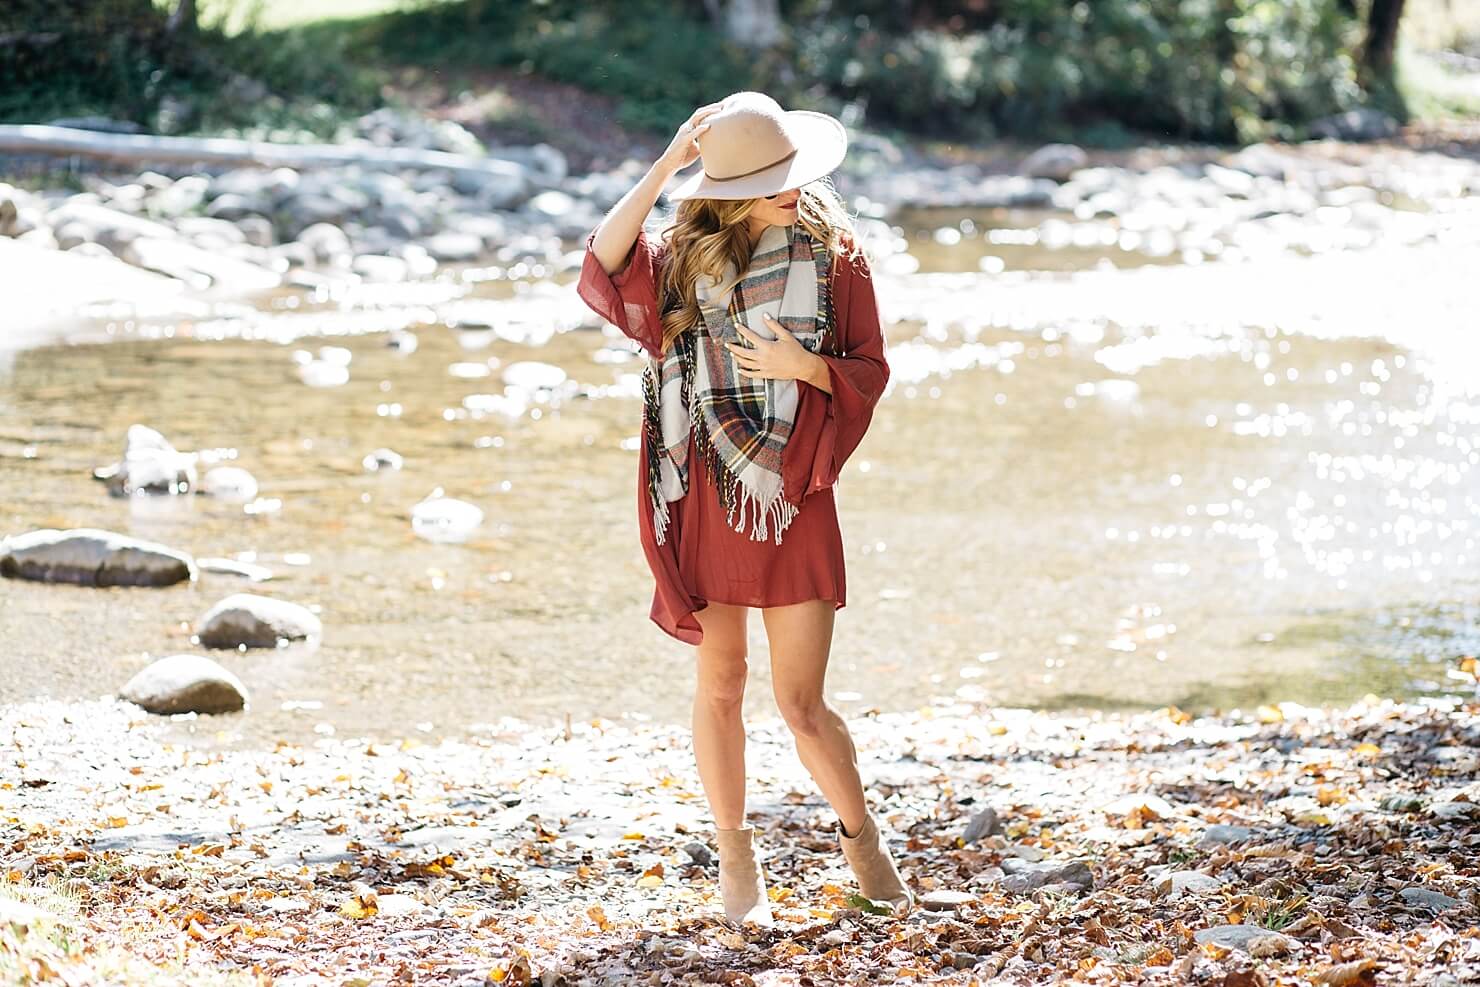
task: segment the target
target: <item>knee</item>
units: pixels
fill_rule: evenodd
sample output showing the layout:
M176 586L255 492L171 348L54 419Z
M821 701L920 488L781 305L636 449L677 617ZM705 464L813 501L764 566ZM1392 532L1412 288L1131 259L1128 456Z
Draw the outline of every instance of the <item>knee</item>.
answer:
M727 709L739 707L743 701L749 667L743 655L710 669L699 677L696 695L699 700L713 707Z
M821 734L832 712L821 695L815 694L777 696L778 710L793 734L800 737L814 737Z

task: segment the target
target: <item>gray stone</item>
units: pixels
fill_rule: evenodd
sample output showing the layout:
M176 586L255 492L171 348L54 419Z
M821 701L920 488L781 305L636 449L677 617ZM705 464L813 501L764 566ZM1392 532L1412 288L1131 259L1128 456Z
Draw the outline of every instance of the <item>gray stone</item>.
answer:
M231 712L243 709L247 700L247 691L238 678L220 664L206 657L188 654L178 654L158 659L132 677L119 692L120 698L137 704L152 713L171 714L192 712L205 714Z
M212 557L195 559L200 571L243 577L255 582L270 580L273 575L272 570L264 566L225 558Z
M1471 802L1451 801L1432 805L1429 811L1432 818L1448 821L1463 821L1474 817L1480 813L1480 805Z
M47 582L61 582L92 586L162 586L197 579L198 571L191 556L156 543L131 538L114 532L90 528L64 530L42 529L0 541L0 576Z
M1184 895L1216 890L1223 886L1223 881L1216 877L1199 871L1177 871L1163 875L1153 885L1158 893L1175 901Z
M977 900L978 896L967 892L943 889L931 891L921 896L918 903L925 909L931 911L953 911L964 905Z
M226 466L218 466L208 470L202 479L200 492L220 499L238 502L247 502L256 498L258 491L258 482L250 472L240 467Z
M963 842L968 845L973 844L984 837L1000 832L1001 827L999 818L995 809L989 807L980 810L972 816L962 837Z
M1398 121L1390 115L1371 108L1360 108L1318 119L1310 125L1310 133L1314 138L1359 142L1363 142L1387 139L1397 135L1400 129Z
M1296 945L1295 941L1279 933L1256 925L1237 924L1235 925L1221 925L1196 931L1193 938L1200 944L1212 943L1227 949L1239 949L1247 952L1251 952L1251 947L1267 937L1273 937L1277 940L1287 940L1282 944L1287 951ZM1262 943L1261 951L1270 947L1271 943Z
M301 640L322 635L322 624L318 617L303 606L286 601L252 594L238 593L222 599L201 617L197 625L197 635L202 645L213 648L275 648L280 640Z
M264 248L272 247L276 241L275 231L271 221L263 216L255 215L248 215L236 220L236 225L243 235L247 243Z
M1207 844L1229 844L1241 842L1250 839L1256 835L1256 830L1245 826L1226 824L1215 824L1207 827L1202 836L1200 842Z
M700 867L707 867L713 862L713 855L708 846L698 841L694 841L685 845L684 850L692 862Z
M1008 873L1001 882L1004 889L1014 893L1024 893L1052 884L1063 884L1079 890L1093 889L1094 881L1093 873L1086 861L1078 860L1065 863L1038 863L1023 861L1019 858L1009 858L1002 863L1005 871L1009 862L1018 861L1016 873Z
M455 262L476 260L484 251L482 238L472 234L449 232L430 237L423 242L426 249L431 256L442 262Z
M1401 890L1398 895L1410 906L1439 911L1443 911L1462 906L1465 902L1443 893L1420 887L1409 887Z
M1054 143L1041 147L1026 158L1019 169L1020 173L1032 178L1049 179L1058 182L1067 181L1074 172L1088 165L1088 157L1082 148L1071 144Z
M342 256L347 257L352 254L350 239L341 228L331 223L319 222L305 226L295 239L311 251L315 260L321 263L329 263Z

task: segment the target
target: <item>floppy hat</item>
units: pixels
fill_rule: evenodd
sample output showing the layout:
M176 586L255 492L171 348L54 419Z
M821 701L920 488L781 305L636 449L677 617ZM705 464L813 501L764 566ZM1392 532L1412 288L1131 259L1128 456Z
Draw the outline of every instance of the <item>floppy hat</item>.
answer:
M719 108L704 120L709 129L696 139L700 152L700 168L665 194L670 201L691 198L742 199L775 194L828 175L844 160L848 137L842 122L825 113L802 110L786 111L768 94L743 90L726 97Z

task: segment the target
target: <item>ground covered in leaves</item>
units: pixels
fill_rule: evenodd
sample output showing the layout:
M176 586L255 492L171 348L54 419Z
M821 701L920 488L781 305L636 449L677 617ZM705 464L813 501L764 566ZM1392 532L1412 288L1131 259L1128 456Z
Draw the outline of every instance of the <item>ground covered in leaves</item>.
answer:
M127 703L32 703L0 709L0 983L548 984L1196 983L1200 984L1480 984L1480 703L1454 700L1402 705L1374 699L1342 711L1283 706L1196 720L1174 709L1135 715L1075 716L965 705L855 717L851 723L872 803L921 906L904 920L888 919L857 894L829 826L833 816L798 762L781 722L749 723L750 819L759 829L777 924L769 931L722 920L706 805L684 729L604 721L552 729L511 722L454 742L324 740L262 752L206 752L164 743L152 718Z

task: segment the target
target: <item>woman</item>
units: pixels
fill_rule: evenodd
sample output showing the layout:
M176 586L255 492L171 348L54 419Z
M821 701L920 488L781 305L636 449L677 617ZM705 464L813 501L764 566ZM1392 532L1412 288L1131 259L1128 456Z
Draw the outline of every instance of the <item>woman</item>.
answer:
M832 484L863 435L890 374L868 264L855 239L849 218L826 177L844 158L847 134L835 117L807 111L785 111L767 95L746 91L700 108L681 127L664 153L589 236L577 292L595 311L640 344L647 355L638 496L641 543L657 583L649 617L671 636L696 646L698 670L692 732L698 769L715 820L723 905L729 918L769 925L772 920L751 826L744 825L744 729L740 714L747 673L747 620L750 608L760 608L770 645L776 702L796 740L798 755L835 811L839 842L865 896L888 902L899 916L914 905L866 803L849 729L822 695L835 615L845 602L844 560ZM654 244L642 224L670 178L698 158L702 167L666 194L679 203L672 226Z

